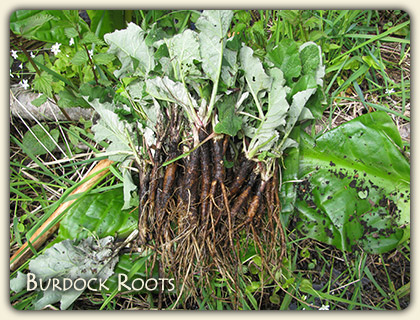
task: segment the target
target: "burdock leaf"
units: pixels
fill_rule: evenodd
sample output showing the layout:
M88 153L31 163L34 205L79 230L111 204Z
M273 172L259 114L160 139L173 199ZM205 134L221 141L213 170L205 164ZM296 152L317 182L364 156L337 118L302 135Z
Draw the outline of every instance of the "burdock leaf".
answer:
M230 88L234 86L235 85L236 77L239 67L238 68L237 57L238 53L235 51L226 48L224 51L223 56L222 68L221 73L221 77L222 81L226 84L226 86Z
M118 115L114 111L115 107L113 104L105 102L101 104L97 98L90 103L95 110L100 116L100 118L97 123L92 128L92 130L95 134L95 140L99 142L104 140L108 140L111 142L106 151L110 155L109 158L114 161L122 161L129 155L133 153L128 140L127 133L128 131L129 135L132 131L132 126L125 122L119 119Z
M268 109L264 117L251 140L249 148L249 157L252 158L257 151L269 150L278 139L279 133L277 128L285 125L285 120L289 106L286 97L288 88L284 86L285 81L283 78L283 72L279 69L273 69L271 73L272 78L271 85L271 89L269 95L269 102Z
M44 282L44 288L50 279L50 285L34 303L34 309L39 310L52 303L60 302L60 309L65 310L82 294L84 290L76 290L74 287L67 290L58 290L51 285L51 279L56 279L58 286L63 289L64 278L73 280L80 279L87 281L94 278L105 281L113 274L113 270L118 261L118 254L114 258L113 245L114 238L110 236L102 239L95 239L90 237L77 244L70 240L65 240L54 245L29 263L29 269L30 273L34 274L36 280Z
M146 80L146 91L152 96L157 99L172 102L182 106L188 111L192 103L193 108L198 108L197 102L192 98L187 90L184 85L180 82L175 82L165 76L164 78L158 77Z
M26 274L25 274L20 271L18 271L16 277L10 280L10 290L11 290L17 293L22 291L27 285L27 278Z
M170 56L171 61L177 80L181 80L187 75L200 75L200 71L195 67L194 61L196 60L197 62L201 60L199 48L198 38L196 33L188 29L183 32L183 33L175 35L174 37L166 39L165 40Z
M261 62L258 58L253 56L253 50L247 46L241 47L240 54L239 54L241 66L245 73L245 78L251 92L255 99L260 91L269 89L271 84L271 79L266 73Z
M223 51L226 45L226 40L225 40L233 15L233 10L204 10L196 22L196 26L199 31L200 50L202 61L202 68L209 78L214 82L218 81L220 75L223 55Z
M306 42L300 46L299 51L302 67L302 75L313 75L317 84L322 87L323 83L323 78L325 74L325 67L322 62L322 57L321 48L313 42Z
M119 70L115 71L115 76L118 78L127 74L132 76L138 69L142 75L146 75L154 68L155 64L153 48L146 45L145 39L145 32L138 26L133 23L129 23L126 29L122 30L118 30L105 35L104 38L109 47L108 53L116 55L121 62L122 66Z

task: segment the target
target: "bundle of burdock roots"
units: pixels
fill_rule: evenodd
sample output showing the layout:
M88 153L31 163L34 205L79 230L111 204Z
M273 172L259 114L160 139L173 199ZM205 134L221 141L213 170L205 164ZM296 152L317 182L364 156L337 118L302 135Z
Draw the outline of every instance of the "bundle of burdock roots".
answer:
M165 121L169 126L161 125L152 164L144 169L139 166L139 193L140 197L139 218L140 245L149 245L159 254L162 274L175 275L182 281L190 279L189 275L201 275L204 280L210 269L215 268L225 276L233 280L244 256L250 240L265 260L273 265L279 264L284 253L284 235L279 218L279 178L277 168L269 179L265 179L261 174L263 169L261 163L247 159L243 153L234 146L239 143L236 138L223 134L215 134L210 127L197 129L199 140L195 147L180 139L179 131L182 120L179 109L172 107ZM176 160L182 152L184 146L192 150L188 157Z
M198 16L193 29L187 29L177 34L155 25L147 31L132 23L125 29L106 34L104 38L109 46L109 53L115 54L121 62L121 67L113 74L121 80L118 102L89 101L101 118L93 128L97 142L106 139L111 142L106 152L111 160L119 161L124 179L125 208L130 206L132 194L137 188L139 216L139 247L155 252L151 270L158 269L161 276L172 276L184 287L194 290L201 280L203 284L217 273L233 286L247 259L258 254L261 258L261 265L271 277L280 266L285 250L285 239L280 217L281 208L279 196L283 158L286 151L298 146L291 133L297 124L313 117L309 105L320 104L323 70L319 46L311 42L299 45L287 39L271 44L264 56L256 55L254 50L242 43L239 35L228 34L234 12L227 10L204 11ZM137 167L138 176L127 174L129 167Z

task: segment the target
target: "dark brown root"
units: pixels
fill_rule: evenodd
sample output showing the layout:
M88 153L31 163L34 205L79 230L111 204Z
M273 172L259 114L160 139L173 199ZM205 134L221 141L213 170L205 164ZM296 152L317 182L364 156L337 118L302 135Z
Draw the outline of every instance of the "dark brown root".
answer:
M248 176L249 172L254 168L256 163L245 158L245 159L242 163L238 173L229 189L230 193L230 197L235 195L239 192Z
M204 220L208 215L208 211L210 203L209 204L209 199L211 180L211 174L210 151L210 146L208 142L202 145L200 149L202 182L201 189L201 195L200 199L201 203L201 219ZM206 134L204 130L200 130L199 139L200 137L200 142L206 138Z
M245 188L241 193L235 200L231 213L234 218L239 213L243 206L248 200L251 193L251 190L254 184L257 177L256 173L252 172L250 176L247 184Z
M253 197L249 205L249 207L247 213L247 221L250 222L259 211L261 211L259 207L262 201L263 194L267 181L262 179L260 183L260 185L257 192Z
M175 278L180 295L187 295L200 299L201 290L197 288L197 280L202 288L209 286L215 274L225 279L231 291L240 290L238 269L241 269L242 258L251 246L258 246L258 253L262 255L266 264L279 264L278 246L285 244L279 217L278 179L262 180L260 172L261 168L255 169L256 163L241 156L235 162L235 167L227 171L223 163L228 154L233 155L235 142L228 136L215 135L214 139L206 142L190 153L188 157L162 168L162 163L174 158L178 154L173 139L162 140L161 148L156 148L153 164L145 174L139 166L139 180L145 182L150 181L140 187L139 226L143 231L139 244L155 252L149 272L157 272L162 276ZM210 136L201 128L198 132L198 142L202 142ZM166 151L168 155L164 157L161 151ZM234 301L235 306L240 302Z

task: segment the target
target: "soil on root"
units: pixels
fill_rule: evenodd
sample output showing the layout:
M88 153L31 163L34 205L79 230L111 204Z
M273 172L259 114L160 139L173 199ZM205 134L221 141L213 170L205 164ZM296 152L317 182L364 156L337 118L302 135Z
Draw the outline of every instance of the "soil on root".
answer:
M273 270L279 268L285 251L277 248L284 248L285 239L279 218L280 202L276 191L279 187L278 177L263 180L259 167L251 163L245 164L246 170L238 169L246 158L232 159L231 137L223 135L214 135L213 139L206 140L209 135L207 128L199 128L199 141L194 145L187 146L192 150L189 156L163 167L162 164L175 158L180 154L180 140L173 139L174 135L170 135L160 140L163 151L172 150L154 161L153 167L147 169L160 174L152 174L151 181L155 178L155 183L149 183L149 192L142 191L142 197L149 195L140 209L139 230L141 235L147 233L147 237L140 237L139 247L152 249L155 253L151 270L157 271L161 277L174 277L180 295L187 292L189 297L199 300L204 299L203 291L197 288L210 288L216 277L225 279L227 288L232 291L238 291L240 286L240 275L243 263L251 252L259 254L263 264ZM178 130L179 123L171 120L170 133ZM224 164L227 158L233 160L234 166L227 169ZM158 306L163 307L164 303L162 294L158 294ZM231 303L234 308L240 308L235 298ZM251 174L244 177L251 170L255 171ZM247 197L242 197L243 192L247 193ZM230 191L233 185L236 192Z

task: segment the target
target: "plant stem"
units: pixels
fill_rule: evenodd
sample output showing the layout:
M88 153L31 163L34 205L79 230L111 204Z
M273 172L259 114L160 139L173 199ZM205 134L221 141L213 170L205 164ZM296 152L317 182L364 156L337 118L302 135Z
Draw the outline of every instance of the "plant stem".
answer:
M84 43L83 46L84 47L88 57L89 63L92 69L92 72L94 76L95 83L98 85L98 81L96 73L94 67L95 66L93 61L89 53L89 51L86 45Z

